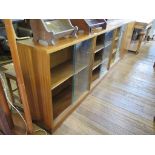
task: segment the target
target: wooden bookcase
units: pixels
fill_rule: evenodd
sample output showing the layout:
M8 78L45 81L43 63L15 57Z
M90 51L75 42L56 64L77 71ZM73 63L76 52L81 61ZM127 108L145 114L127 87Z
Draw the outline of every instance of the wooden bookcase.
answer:
M67 38L64 40L60 40L60 42L53 46L44 47L38 44L34 43L32 39L22 41L18 42L18 46L19 56L21 63L22 71L24 76L24 80L30 108L33 121L50 132L53 132L62 122L80 103L89 93L92 88L104 77L110 68L113 60L114 59L113 54L114 48L116 52L120 53L119 49L121 45L122 36L124 33L121 28L129 22L124 22L116 26L112 26L100 32L89 35L83 34L84 35L79 35L77 39L73 38Z
M124 39L123 41L124 37L123 39L124 32L126 28L126 26L124 26L116 28L113 32L112 45L112 47L109 58L108 69L110 69L110 67L111 67L120 60L122 56L121 49L121 44L122 46Z
M136 53L137 54L138 54L141 44L143 40L144 35L145 35L144 31L147 24L146 23L134 22L132 26L132 29L130 41L128 46L128 50Z
M115 29L100 35L99 35L95 38L95 42L93 56L92 74L91 87L92 88L104 77L110 68L111 67L119 60L120 60L121 50L120 48L124 30L125 27L122 26Z
M134 21L133 21L128 24L127 25L126 33L125 37L124 41L125 39L124 46L125 47L124 50L127 51L123 53L129 52L128 51L136 52L134 53L138 54L139 52L139 50L141 46L142 41L143 41L145 34L147 37L147 32L144 31L147 31L147 27L148 29L151 25L151 23L146 23Z

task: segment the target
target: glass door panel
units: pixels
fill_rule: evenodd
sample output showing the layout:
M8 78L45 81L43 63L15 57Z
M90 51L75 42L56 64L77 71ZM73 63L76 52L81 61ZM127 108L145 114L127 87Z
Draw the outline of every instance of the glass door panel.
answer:
M73 58L74 63L73 61L74 67L74 73L78 73L79 72L90 65L90 59L92 48L92 40L90 39L91 40L87 40L77 44L74 47L74 55L73 53L74 57L73 55L74 59Z
M91 39L84 41L75 45L74 48L74 63L73 61L74 69L73 86L73 103L79 99L83 94L89 90L90 78L89 79L90 73L90 63L92 52L92 39Z

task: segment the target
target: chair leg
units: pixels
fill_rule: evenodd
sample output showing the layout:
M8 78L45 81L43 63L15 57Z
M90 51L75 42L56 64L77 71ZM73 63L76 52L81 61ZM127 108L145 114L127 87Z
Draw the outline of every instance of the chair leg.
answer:
M17 89L19 94L19 100L22 105L22 103L21 96L19 90L18 84L16 80Z
M11 97L12 102L14 105L14 99L13 92L10 80L7 76L6 79L8 86Z
M14 125L10 109L8 104L7 101L4 90L3 91L3 87L1 81L0 79L0 125L1 131L2 129L4 133L6 130L6 134L10 134L11 133L10 131L14 126Z

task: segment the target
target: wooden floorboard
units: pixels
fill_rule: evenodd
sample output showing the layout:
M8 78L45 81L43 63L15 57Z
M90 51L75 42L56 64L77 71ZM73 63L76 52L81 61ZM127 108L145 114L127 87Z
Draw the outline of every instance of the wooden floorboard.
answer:
M129 134L142 135L155 135L155 124L153 121L155 114L155 72L153 68L153 64L155 60L155 42L147 42L149 43L143 44L138 55L136 55L133 53L128 53L123 60L122 60L111 70L107 76L92 92L81 104L64 122L55 132L54 134L73 134L77 135L84 134L96 135L98 134L102 135L109 134L118 134L125 135Z

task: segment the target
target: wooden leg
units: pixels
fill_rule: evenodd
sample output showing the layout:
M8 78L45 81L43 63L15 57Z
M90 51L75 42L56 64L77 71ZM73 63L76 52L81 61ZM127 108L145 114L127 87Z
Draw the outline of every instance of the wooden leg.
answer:
M5 114L5 116L9 125L10 128L12 129L14 127L12 118L10 110L6 99L5 94L3 90L3 87L0 79L0 106Z
M6 79L9 90L11 97L12 102L14 105L14 99L13 92L10 80L6 75Z
M155 70L155 61L153 67Z
M22 103L21 97L20 93L17 81L16 82L17 88L19 95L19 100L22 105Z

